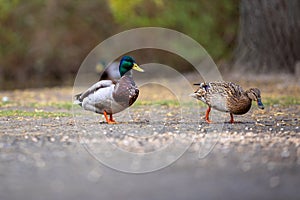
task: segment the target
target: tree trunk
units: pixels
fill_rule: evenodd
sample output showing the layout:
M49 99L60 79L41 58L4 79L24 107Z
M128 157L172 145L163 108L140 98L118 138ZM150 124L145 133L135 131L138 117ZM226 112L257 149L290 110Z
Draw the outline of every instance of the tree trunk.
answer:
M241 0L240 5L240 28L238 46L235 55L235 67L243 71L258 73L275 73L280 72L295 73L295 68L297 61L300 61L300 0Z

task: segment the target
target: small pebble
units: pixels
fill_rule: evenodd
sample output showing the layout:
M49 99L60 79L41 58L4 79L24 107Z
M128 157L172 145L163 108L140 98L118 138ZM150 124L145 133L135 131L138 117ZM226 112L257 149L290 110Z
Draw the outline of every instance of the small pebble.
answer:
M275 163L271 162L270 161L267 165L268 170L271 171L275 169Z
M277 187L280 183L280 178L277 176L273 176L272 178L271 176L269 183L271 188L273 188Z
M8 103L9 99L7 96L3 96L5 97L2 97L2 102L6 103L7 101Z
M94 169L90 171L87 176L87 179L92 182L98 182L102 175L102 174L101 170L97 169Z
M262 163L265 164L268 162L268 157L266 156L265 155L262 159Z
M287 148L283 148L285 149L281 152L281 157L286 158L288 158L290 155L290 153Z
M242 164L242 170L245 172L249 171L251 168L251 166L249 162L246 162Z
M18 160L22 162L26 161L26 156L22 155L24 154L19 154L17 158L18 158Z
M37 137L33 137L31 138L33 142L38 142L38 138Z
M247 132L246 135L248 137L252 137L253 136L253 132Z
M44 168L46 165L46 163L42 160L40 159L36 162L36 166L40 168Z
M127 140L123 140L123 144L126 146L130 145L129 144L129 141Z

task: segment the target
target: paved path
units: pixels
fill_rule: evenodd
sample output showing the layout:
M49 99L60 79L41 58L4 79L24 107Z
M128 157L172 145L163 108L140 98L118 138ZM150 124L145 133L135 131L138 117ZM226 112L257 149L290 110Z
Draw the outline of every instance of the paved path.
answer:
M204 114L206 108L193 109L188 106L183 112L175 105L168 106L164 105L158 106L140 105L130 110L130 121L126 114L120 114L115 117L120 123L113 126L98 122L101 117L83 113L72 116L41 117L19 116L0 117L0 199L6 200L25 199L70 199L74 200L85 199L190 199L298 199L300 195L300 130L299 126L300 106L294 105L282 106L278 105L268 106L263 112L253 107L249 113L243 116L238 116L236 124L224 124L219 121L209 126L200 117L200 113ZM122 149L126 152L141 153L149 153L168 145L172 146L175 139L181 142L175 144L174 148L170 148L168 160L132 161L134 165L128 165L129 160L121 154L106 151L104 143L108 141L115 149ZM45 111L71 113L73 111L45 104L40 108L24 105L12 104L8 107L3 106L0 110L17 109L39 112ZM140 174L124 173L114 169L125 169L138 170L146 167L161 166L167 163L172 163L162 169ZM176 160L177 150L190 142L192 137L194 141L184 154ZM55 101L66 97L59 92L49 91L56 95L51 95ZM112 163L113 169L98 161L106 158ZM42 100L44 94L36 91L27 91L27 94L40 95ZM206 144L211 144L212 150L207 152ZM181 119L182 113L190 117ZM11 99L20 96L11 94ZM9 95L8 91L1 95ZM154 112L156 117L151 116Z

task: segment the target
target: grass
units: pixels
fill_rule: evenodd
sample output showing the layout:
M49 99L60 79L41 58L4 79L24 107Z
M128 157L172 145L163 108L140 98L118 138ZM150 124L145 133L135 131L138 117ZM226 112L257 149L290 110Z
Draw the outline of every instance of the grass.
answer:
M71 102L42 102L44 103L36 102L29 102L28 104L24 105L22 105L19 103L11 101L7 102L0 102L0 107L6 107L18 106L34 108L42 108L49 107L53 108L62 109L71 110L73 105L73 103Z
M51 107L59 109L63 109L70 110L72 109L73 103L71 102L53 102L41 103L33 102L35 103L30 103L29 106L30 107L36 108Z
M278 105L285 106L296 105L300 105L300 97L294 96L270 96L262 99L263 104L266 106Z
M51 108L68 110L72 110L73 102L32 102L25 105L18 105L18 103L10 101L8 102L4 102L0 101L0 107L7 108L4 110L0 110L0 117L16 116L23 117L39 117L43 118L60 117L68 117L72 116L71 113L65 112L50 112L41 110L44 108ZM273 95L271 96L265 96L262 100L264 105L267 106L278 105L283 106L300 105L300 97L296 96L285 96ZM176 107L181 106L193 106L193 104L186 102L182 102L180 105L180 102L176 100L156 100L152 101L146 100L139 100L134 103L133 107L134 106L149 106L153 105L160 106ZM14 109L11 107L15 107L19 107L34 108L34 111L26 111L18 109ZM197 101L198 105L202 107L207 107L203 102ZM257 104L254 101L253 104Z
M134 106L145 106L154 105L169 106L178 106L181 104L176 100L159 100L153 101L143 100L139 100L134 103Z
M64 117L69 117L73 115L71 113L61 112L53 112L39 111L37 110L33 111L15 110L0 110L0 117L29 117L46 118Z

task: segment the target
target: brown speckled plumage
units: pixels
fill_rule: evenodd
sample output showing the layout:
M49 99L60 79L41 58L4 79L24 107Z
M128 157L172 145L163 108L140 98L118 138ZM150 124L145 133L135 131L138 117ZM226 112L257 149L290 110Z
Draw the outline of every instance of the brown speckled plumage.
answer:
M113 93L113 97L116 102L125 107L129 107L130 106L135 102L138 97L139 93L138 87L136 85L131 76L123 76L115 87L115 89Z
M206 115L206 121L210 122L208 116L211 108L224 112L229 112L231 116L231 122L233 122L233 118L232 114L236 114L239 115L247 113L251 109L252 100L257 101L259 108L263 109L264 107L262 103L261 104L260 90L256 88L252 88L246 91L245 91L238 85L232 82L228 82L218 81L219 82L214 82L195 84L200 86L191 96L203 102L209 106Z

